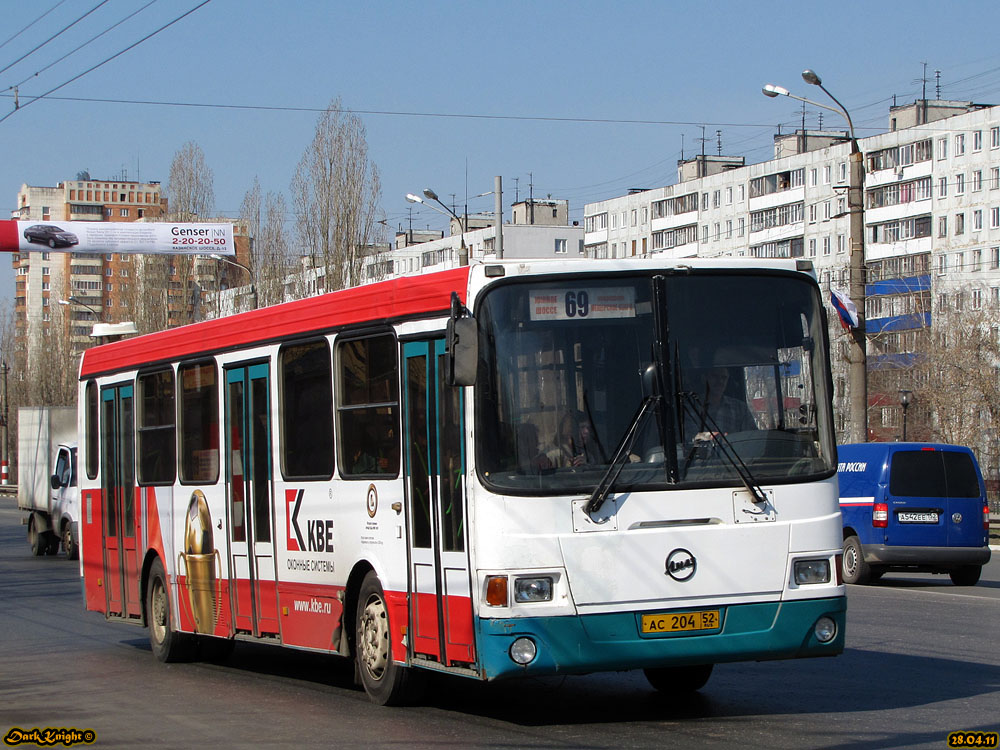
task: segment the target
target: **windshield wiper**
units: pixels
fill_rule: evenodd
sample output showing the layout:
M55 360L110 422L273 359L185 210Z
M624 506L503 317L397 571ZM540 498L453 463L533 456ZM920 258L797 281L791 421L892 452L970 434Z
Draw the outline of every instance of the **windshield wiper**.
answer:
M707 405L703 407L696 395L689 391L679 391L685 411L697 421L700 420L710 428L709 433L711 438L720 449L720 453L726 458L738 475L746 489L751 493L754 504L764 504L768 503L766 495L754 478L746 465L719 426L708 412ZM694 457L697 446L693 446L685 463L685 474Z
M661 397L657 395L649 395L644 398L630 423L617 447L610 464L601 479L584 508L585 512L591 516L601 508L614 486L631 453L632 448L642 431L644 425L649 416L655 409Z

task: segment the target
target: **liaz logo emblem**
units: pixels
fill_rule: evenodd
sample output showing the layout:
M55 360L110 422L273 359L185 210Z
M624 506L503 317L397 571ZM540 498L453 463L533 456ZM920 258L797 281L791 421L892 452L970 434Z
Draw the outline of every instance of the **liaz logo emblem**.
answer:
M672 551L667 557L665 563L665 574L677 581L682 582L689 580L695 574L697 565L695 556L689 551L683 548L679 548Z

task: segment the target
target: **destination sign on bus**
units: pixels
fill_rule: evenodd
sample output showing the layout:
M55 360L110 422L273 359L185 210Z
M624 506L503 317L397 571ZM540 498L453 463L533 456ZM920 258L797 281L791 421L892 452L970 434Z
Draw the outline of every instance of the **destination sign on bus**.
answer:
M635 287L587 287L579 288L538 289L529 292L530 316L531 321L552 321L582 319L632 318L636 315L635 306Z

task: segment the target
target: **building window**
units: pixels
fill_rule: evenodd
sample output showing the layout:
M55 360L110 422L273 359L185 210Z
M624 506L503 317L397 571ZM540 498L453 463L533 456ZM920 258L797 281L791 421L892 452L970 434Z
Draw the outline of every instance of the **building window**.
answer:
M955 156L959 156L964 155L965 151L965 133L960 133L955 135Z
M976 249L972 251L972 266L970 270L973 272L977 272L981 270L982 258L982 249Z
M976 310L980 310L982 306L982 294L980 289L973 289L971 293L971 299L972 309Z
M948 217L944 216L939 217L939 222L938 237L942 238L947 236L947 218Z
M992 127L990 131L991 141L990 147L993 149L1000 148L1000 127Z
M965 190L965 178L964 174L957 174L956 177L956 195L960 195L964 194Z
M845 251L846 247L846 236L843 234L839 234L837 237L837 253L842 255Z
M973 231L978 231L982 229L982 210L974 210L973 213Z
M982 170L978 170L973 172L972 185L972 191L977 192L982 190Z
M948 184L947 177L940 177L939 182L939 197L947 197L947 192Z
M816 257L816 240L817 239L813 238L809 240L809 257Z
M121 210L120 208L120 216L123 217L128 217L130 209L126 208L122 208Z
M964 213L959 213L955 215L955 229L954 233L956 236L964 234L965 226L965 217Z
M973 131L973 151L978 151L982 150L982 131Z
M1000 247L991 247L991 257L990 266L992 270L1000 269Z
M567 253L567 239L555 239L555 254L563 254Z
M823 256L829 256L831 249L831 241L829 236L823 237Z
M738 218L738 227L737 232L739 237L743 237L745 234L745 218Z
M947 137L943 137L939 140L938 155L938 159L943 160L947 158L948 154L948 141Z

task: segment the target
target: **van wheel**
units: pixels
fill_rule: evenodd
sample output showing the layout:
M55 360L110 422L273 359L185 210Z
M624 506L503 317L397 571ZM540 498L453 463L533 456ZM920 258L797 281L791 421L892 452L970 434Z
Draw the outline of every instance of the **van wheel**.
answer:
M648 668L643 670L648 681L656 690L667 695L678 696L692 693L702 688L707 682L713 670L714 664L707 664L703 665L692 665L676 667Z
M42 556L46 554L48 550L48 538L46 533L38 531L37 525L34 515L29 518L28 529L28 541L33 556Z
M79 548L73 535L71 522L67 522L62 537L62 542L66 555L69 560L76 560L79 556Z
M187 661L193 658L196 643L190 634L173 631L171 601L165 573L161 560L156 559L151 566L147 594L147 612L150 642L154 656L161 662Z
M863 585L869 582L871 578L871 567L864 561L861 543L856 536L851 536L844 540L842 564L843 578L846 583Z
M374 571L369 571L362 583L357 604L356 621L355 658L363 687L371 700L378 705L398 705L410 698L407 684L411 677L409 669L397 665L392 658L392 629L383 589Z
M982 566L971 565L967 565L950 572L950 577L954 585L963 586L975 586L980 579Z

